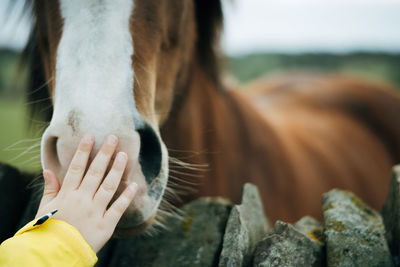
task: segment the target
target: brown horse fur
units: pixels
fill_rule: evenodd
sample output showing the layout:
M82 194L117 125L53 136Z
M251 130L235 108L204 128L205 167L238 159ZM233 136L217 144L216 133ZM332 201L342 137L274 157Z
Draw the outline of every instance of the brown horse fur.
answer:
M219 90L201 70L197 69L185 103L178 114L171 119L163 129L163 135L173 157L186 159L198 164L209 164L209 170L202 172L190 172L187 179L194 175L201 175L198 193L189 197L194 198L202 195L225 196L235 201L239 200L243 183L250 182L257 185L262 195L266 213L271 221L280 220L293 221L306 214L321 218L321 195L334 187L351 190L375 208L380 209L388 190L388 180L391 166L399 161L400 143L400 126L397 122L400 114L400 96L383 86L337 76L314 77L308 76L285 77L256 82L244 92L235 90Z
M221 85L218 69L217 54L215 50L222 19L221 3L215 0L169 1L162 2L146 0L134 2L143 12L138 11L131 28L133 34L136 54L133 61L133 66L137 75L135 97L139 110L145 117L155 113L161 114L160 124L161 134L171 157L169 187L185 192L182 203L201 196L224 196L238 202L243 184L249 182L256 184L261 192L267 216L272 221L278 220L293 221L306 214L321 217L320 204L322 194L332 188L337 187L353 191L376 209L380 209L388 189L388 179L391 166L400 161L400 95L384 86L339 76L296 75L272 78L255 82L245 90L228 90ZM53 92L54 82L46 83L54 74L55 56L62 25L55 1L35 0L36 27L27 49L32 54L30 100L38 105L48 107L49 102L36 100L47 99ZM170 14L166 20L161 14ZM145 34L147 39L137 39ZM50 118L51 110L45 117ZM148 117L149 122L156 120ZM153 87L151 92L145 90Z

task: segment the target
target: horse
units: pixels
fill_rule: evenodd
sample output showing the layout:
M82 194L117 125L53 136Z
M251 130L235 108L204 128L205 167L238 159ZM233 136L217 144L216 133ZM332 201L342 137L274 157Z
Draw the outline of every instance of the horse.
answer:
M87 132L93 133L96 141L93 155L106 135L115 134L120 140L117 150L128 152L129 164L117 192L134 179L138 184L138 193L116 228L116 235L138 234L150 228L165 211L202 196L222 196L238 203L243 183L249 182L258 186L266 214L271 222L278 220L292 222L307 214L321 219L320 203L322 194L334 187L351 190L375 208L380 208L388 191L388 183L391 166L400 161L400 94L388 86L338 75L291 74L259 79L243 90L226 86L222 80L218 43L223 21L221 2L217 0L158 1L154 0L28 0L32 7L34 26L25 54L30 56L31 79L29 89L30 100L37 104L32 112L51 106L39 115L50 122L42 136L41 147L42 166L55 172L61 182L81 136Z

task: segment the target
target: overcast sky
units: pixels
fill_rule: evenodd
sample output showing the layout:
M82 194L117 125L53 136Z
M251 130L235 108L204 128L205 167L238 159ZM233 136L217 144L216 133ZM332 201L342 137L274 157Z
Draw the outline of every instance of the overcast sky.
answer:
M400 52L400 0L278 0L274 1L266 0L240 0L238 1L225 1L225 32L223 40L223 47L229 54L242 53L255 50L266 51L281 51L285 52L316 51L346 52L356 50L375 50L393 52Z
M222 0L224 4L225 19L225 30L223 35L222 44L224 51L230 55L244 54L257 51L278 52L346 52L363 50L372 51L400 52L400 0L265 0ZM19 5L11 14L6 8L7 0L0 0L0 47L11 47L15 49L21 49L25 44L29 30L29 18L17 19ZM7 15L9 15L8 23L3 27Z

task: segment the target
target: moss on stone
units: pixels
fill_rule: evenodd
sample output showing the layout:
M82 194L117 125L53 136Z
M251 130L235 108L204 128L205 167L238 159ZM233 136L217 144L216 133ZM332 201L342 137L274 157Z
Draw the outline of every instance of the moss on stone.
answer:
M366 240L362 240L361 243L362 244L368 246L370 246L372 244Z
M326 226L327 228L327 230L332 230L337 232L341 232L340 233L345 230L346 230L346 228L343 224L342 222L338 221L332 221Z
M186 215L183 221L182 227L185 234L188 230L189 230L192 225L194 217L194 215L193 210L189 210L187 213L187 217Z
M374 214L373 210L368 207L361 199L352 194L351 199L351 201L359 210L364 212L370 216L373 216Z
M334 205L331 203L327 203L329 204L324 205L322 210L324 211L322 212L325 212L330 209L334 208Z

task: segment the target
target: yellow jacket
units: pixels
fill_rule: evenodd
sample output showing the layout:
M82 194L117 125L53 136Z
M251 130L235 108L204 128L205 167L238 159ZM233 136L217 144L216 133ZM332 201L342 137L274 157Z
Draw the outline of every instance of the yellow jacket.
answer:
M98 261L95 253L84 239L76 228L63 221L49 218L40 225L34 225L38 220L31 221L16 233L13 237L6 240L0 245L0 266L19 267L27 266L31 267L40 266L93 266Z

